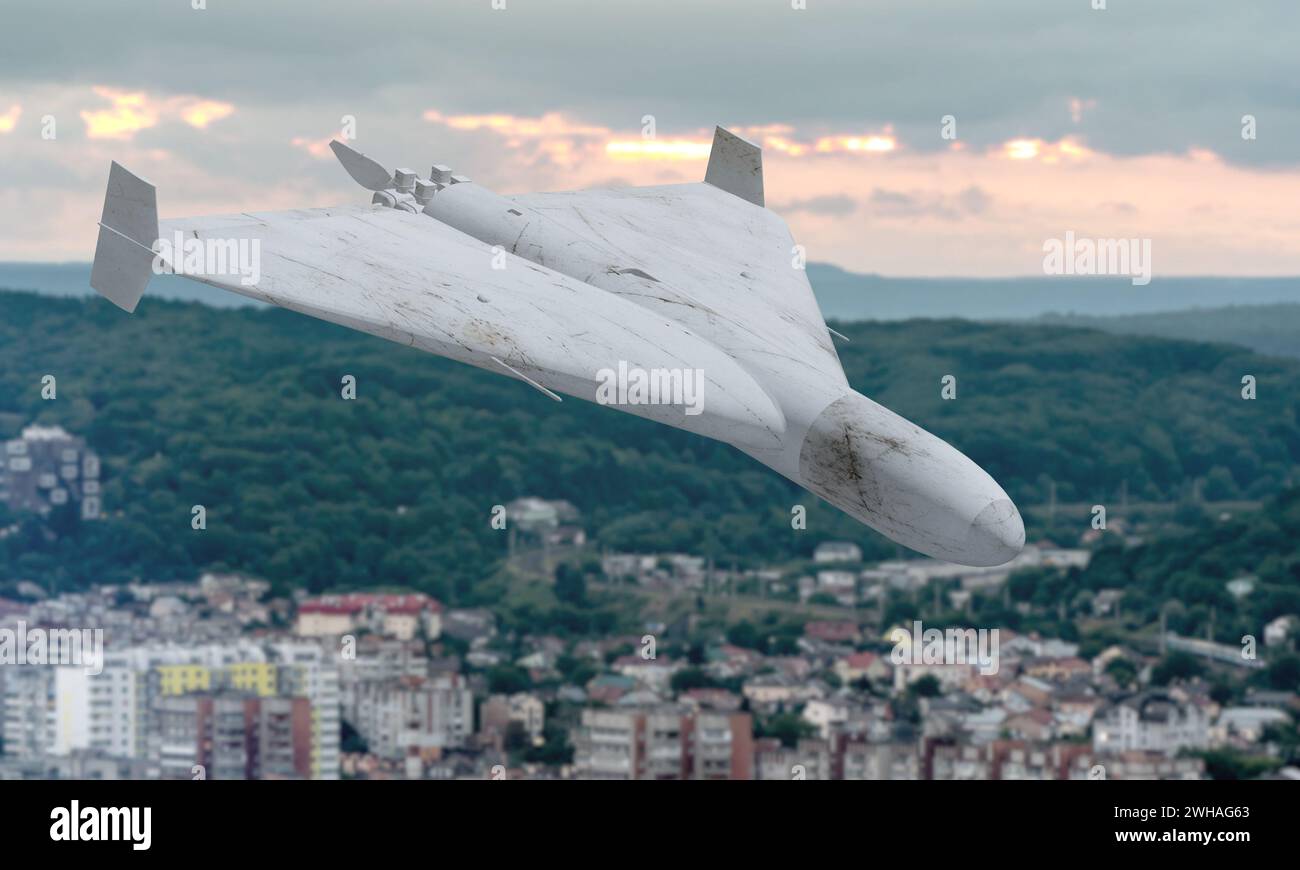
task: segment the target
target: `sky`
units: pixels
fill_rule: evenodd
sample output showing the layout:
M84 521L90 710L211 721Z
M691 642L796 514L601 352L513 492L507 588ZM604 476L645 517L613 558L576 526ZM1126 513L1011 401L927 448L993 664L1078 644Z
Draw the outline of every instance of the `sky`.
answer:
M1041 275L1048 239L1150 239L1152 275L1300 275L1300 3L1291 0L797 0L151 0L0 0L0 261L90 260L110 161L116 160L157 185L162 217L363 203L369 195L349 180L325 146L339 136L392 168L445 164L502 193L701 181L714 125L726 126L763 146L768 206L785 218L810 259L891 277Z

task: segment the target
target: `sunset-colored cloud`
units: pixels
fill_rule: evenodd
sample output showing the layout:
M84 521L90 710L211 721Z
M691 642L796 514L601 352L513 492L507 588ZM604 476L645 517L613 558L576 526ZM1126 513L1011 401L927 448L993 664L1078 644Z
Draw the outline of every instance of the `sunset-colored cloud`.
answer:
M765 148L795 157L802 156L808 152L809 146L791 140L783 135L769 135L762 140Z
M111 104L108 108L80 111L80 116L85 124L87 137L92 139L131 140L139 131L154 127L164 118L176 117L195 129L206 129L208 125L233 113L235 107L228 103L187 95L154 97L143 91L128 91L106 86L94 86L94 93Z
M571 166L598 153L604 140L608 140L614 133L610 128L576 121L559 112L550 112L537 117L518 116L509 114L446 115L433 108L422 113L424 119L455 131L468 132L486 131L501 136L506 147L526 154L531 162L546 162L561 166Z
M191 126L200 129L205 129L211 123L229 116L234 112L234 106L228 103L211 100L200 99L181 107L181 119Z
M1038 138L1019 138L1006 141L993 152L1005 158L1013 160L1035 160L1049 165L1067 161L1078 161L1090 157L1094 152L1072 137L1067 136L1054 143Z
M909 143L889 125L849 131L773 123L729 128L764 148L765 185L771 207L789 221L796 238L809 247L810 256L859 270L902 275L1015 275L1041 271L1042 242L1070 230L1098 237L1153 238L1158 274L1281 274L1300 270L1300 230L1290 235L1280 228L1294 226L1283 200L1266 193L1279 184L1300 195L1300 170L1281 173L1232 164L1205 147L1190 147L1179 153L1117 155L1093 146L1078 134L1057 138L1032 134L992 144L979 142ZM496 130L506 148L494 170L508 176L514 189L580 189L595 186L665 184L700 180L713 130L674 131L646 139L639 130L610 131L566 118L564 125L514 118L460 124L460 129ZM534 159L542 146L563 154L564 172L556 172ZM1225 226L1259 227L1276 226L1267 233L1225 231ZM587 136L542 135L544 130L582 129Z
M672 139L641 138L608 141L605 146L605 153L611 158L621 160L704 160L708 158L712 144L710 139Z
M321 160L329 160L333 155L329 145L334 137L312 138L297 136L290 139L290 144L305 151L314 158Z
M0 134L6 134L13 131L22 113L22 106L19 104L13 104L6 112L0 115Z
M830 260L848 269L898 275L1027 275L1041 272L1042 242L1072 230L1081 237L1152 239L1155 276L1208 274L1281 275L1300 273L1300 225L1288 204L1300 195L1300 170L1278 171L1234 165L1202 147L1176 154L1114 155L1069 142L1064 150L1040 139L1029 144L933 153L903 152L876 163L845 153L814 159L790 159L779 153L764 153L765 183L770 204L788 220L796 239L807 246L810 259ZM830 202L829 197L846 197L859 204L857 210L784 210L782 206L805 201ZM1076 160L1066 156L1077 148L1087 155ZM1008 149L1025 155L1011 159Z
M1213 139L1146 154L1112 154L1099 132L1058 134L1064 116L1011 128L1001 139L940 140L935 129L910 133L884 123L780 122L723 125L763 148L766 202L786 220L811 259L888 275L990 276L1041 273L1043 241L1072 230L1080 237L1153 239L1154 274L1300 274L1300 225L1288 204L1300 195L1300 168L1245 166ZM216 98L123 89L53 85L13 94L0 105L0 125L14 119L15 132L3 139L10 172L32 180L0 191L0 259L85 259L93 249L100 198L85 193L102 186L109 160L117 160L157 184L165 216L363 203L367 197L333 163L328 126L339 114L333 103L299 106L238 105L244 123L221 128L235 107ZM501 193L696 182L704 177L713 128L673 126L660 117L656 137L643 137L638 116L620 127L568 112L539 110L535 115L424 113L425 123L401 117L410 96L370 111L361 148L391 167L443 162ZM24 131L12 102L25 108L24 120L47 113L74 118L84 108L94 135L69 138L53 150L32 130ZM221 129L235 147L195 154L193 131ZM25 205L35 196L48 205L37 223ZM45 171L51 159L68 168L66 174Z
M820 154L843 152L854 154L860 153L873 154L881 154L895 151L899 144L892 127L888 125L880 132L856 135L834 135L818 137L813 150Z
M561 113L554 112L535 117L500 114L476 115L448 115L432 109L423 113L424 120L462 131L491 131L503 137L508 147L545 156L556 163L569 164L583 156L591 158L601 153L611 159L621 161L702 161L707 159L712 144L712 130L698 130L695 135L647 136L640 131L630 134L617 132L607 127L576 121ZM769 150L795 157L840 153L881 154L895 151L900 143L889 125L879 132L834 134L801 137L793 125L782 123L732 126L731 130Z
M156 126L159 114L144 92L127 92L96 85L93 92L112 103L111 108L91 111L83 110L80 115L85 124L88 139L130 139L140 130Z
M445 115L435 110L427 110L423 116L425 120L460 130L489 130L505 136L526 138L592 136L607 136L610 132L609 128L570 121L561 113L553 112L534 118L504 114L468 115Z

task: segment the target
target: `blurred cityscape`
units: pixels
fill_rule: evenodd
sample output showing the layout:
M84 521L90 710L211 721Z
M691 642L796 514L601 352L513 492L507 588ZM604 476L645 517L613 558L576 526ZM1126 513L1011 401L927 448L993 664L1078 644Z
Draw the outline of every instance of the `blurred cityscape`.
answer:
M1063 573L1087 567L1093 533L1070 547L1034 542L1010 565L979 570L921 558L866 564L852 542L823 541L800 572L774 568L723 569L690 554L597 552L589 545L578 510L567 503L526 497L506 506L511 569L553 586L556 596L572 601L631 590L689 596L698 604L669 623L647 621L637 630L538 632L503 630L493 607L451 607L421 592L274 595L270 582L233 573L205 572L190 582L134 582L52 594L34 581L19 581L0 603L0 778L329 779L590 778L611 779L1199 779L1217 775L1215 755L1288 758L1300 695L1269 688L1251 677L1294 650L1300 620L1288 614L1260 626L1258 652L1163 630L1145 647L1118 643L1084 652L1079 642L996 626L992 664L910 654L912 625L890 623L884 602L900 596L942 612L968 612L977 596L1007 596L1013 574L1027 569ZM70 499L98 513L97 462L83 441L59 430L31 427L6 445L7 468L0 469L0 501L47 514ZM15 645L83 628L103 630L103 652L96 661L15 664ZM1097 624L1119 619L1123 590L1101 589L1080 605ZM742 605L748 615L721 626L700 617L706 601ZM1229 773L1300 779L1297 767L1280 764ZM1250 594L1251 578L1235 578L1232 594Z

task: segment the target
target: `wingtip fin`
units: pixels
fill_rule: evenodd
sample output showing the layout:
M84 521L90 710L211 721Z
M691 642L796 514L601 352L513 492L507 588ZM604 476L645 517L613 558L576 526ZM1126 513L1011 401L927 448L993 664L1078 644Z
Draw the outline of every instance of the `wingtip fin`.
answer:
M705 182L761 207L765 206L761 147L719 126L716 127L705 178Z
M379 191L391 188L393 179L392 173L377 161L365 155L348 145L336 139L331 141L330 148L349 175L359 184L368 190Z
M114 161L111 165L90 281L91 287L111 302L129 313L134 311L153 274L154 251L153 246L159 236L155 187Z

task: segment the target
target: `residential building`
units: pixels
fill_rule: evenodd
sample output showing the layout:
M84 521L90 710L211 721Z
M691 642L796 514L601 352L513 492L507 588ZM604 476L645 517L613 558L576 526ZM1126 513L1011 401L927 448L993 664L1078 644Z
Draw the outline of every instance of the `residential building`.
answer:
M157 733L154 758L163 779L315 779L311 704L305 697L261 697L231 693L213 695L190 695L158 698L154 711Z
M84 519L98 519L102 513L99 457L86 446L85 440L71 435L58 426L29 425L23 429L20 437L6 442L0 455L0 501L5 503L13 510L45 514L56 508L71 503L79 505L79 515Z
M419 593L399 595L360 593L343 595L327 595L302 601L298 606L295 632L298 636L328 638L353 633L363 629L400 640L411 640L422 632L431 640L437 639L442 631L441 604L428 596Z
M399 759L416 753L437 757L444 749L462 747L473 733L474 717L473 693L457 673L424 678L404 677L378 682L365 682L357 688L356 719L352 724L369 746L371 752L381 757Z
M820 564L837 563L858 563L862 561L862 552L859 546L850 542L829 541L818 544L814 550L813 555L813 561Z
M582 712L581 723L573 735L576 774L583 779L751 779L753 753L752 720L749 714L702 711L665 706L614 710L587 709Z
M545 704L533 694L521 692L509 695L498 694L490 696L482 705L480 713L481 730L486 733L493 733L502 737L506 735L511 724L515 722L530 739L538 740L542 737L545 719Z
M754 741L754 778L761 780L828 780L832 778L832 762L830 748L825 740L800 740L795 747L786 747L776 740L769 737Z
M1208 721L1206 715L1197 704L1178 702L1166 693L1153 691L1136 694L1103 710L1093 721L1093 747L1098 754L1116 754L1134 751L1150 751L1172 756L1184 749L1203 749L1209 746Z

